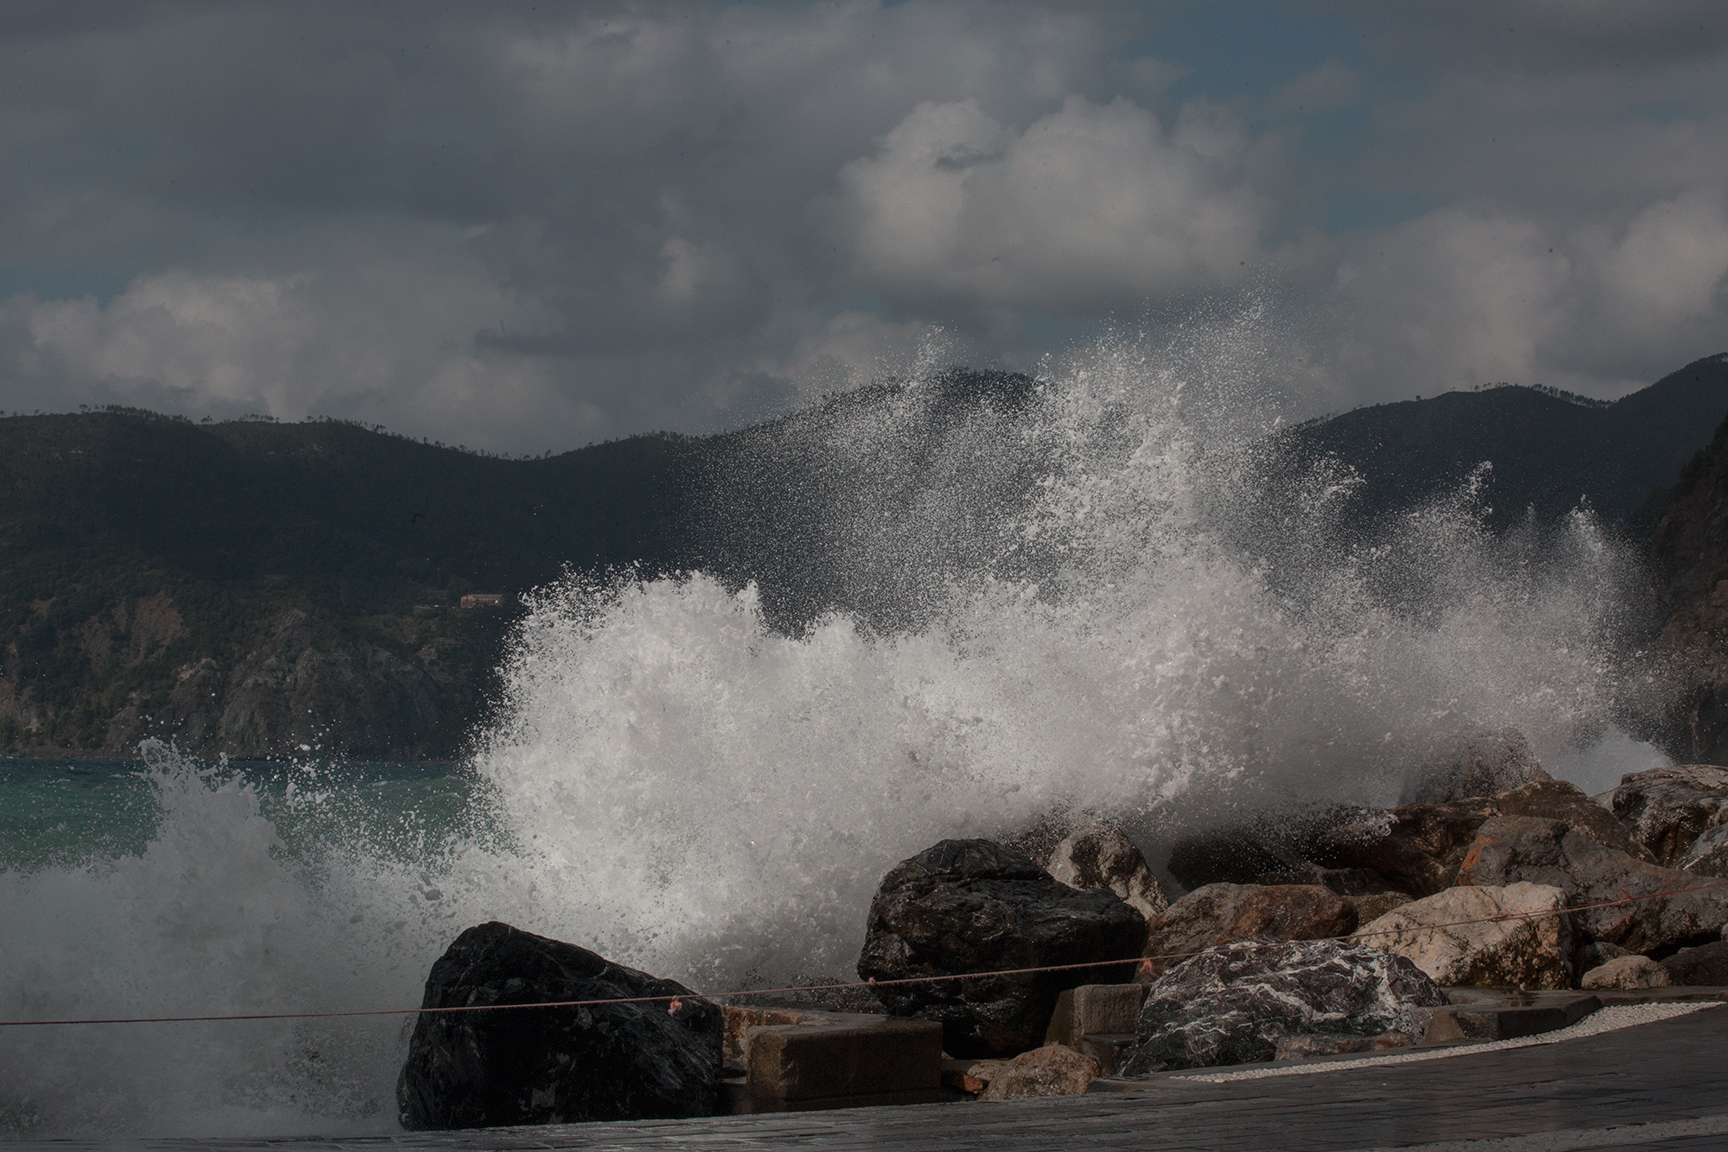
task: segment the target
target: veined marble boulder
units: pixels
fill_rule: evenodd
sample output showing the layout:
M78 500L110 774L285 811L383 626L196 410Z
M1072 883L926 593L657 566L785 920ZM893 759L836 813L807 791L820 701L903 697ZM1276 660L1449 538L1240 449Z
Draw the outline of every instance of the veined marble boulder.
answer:
M1310 1034L1408 1037L1413 1044L1424 1035L1433 1010L1447 1002L1439 986L1408 960L1376 949L1329 940L1291 941L1246 940L1222 946L1173 968L1150 987L1135 1041L1120 1063L1118 1075L1137 1076L1165 1070L1223 1065L1272 1059L1285 1037Z

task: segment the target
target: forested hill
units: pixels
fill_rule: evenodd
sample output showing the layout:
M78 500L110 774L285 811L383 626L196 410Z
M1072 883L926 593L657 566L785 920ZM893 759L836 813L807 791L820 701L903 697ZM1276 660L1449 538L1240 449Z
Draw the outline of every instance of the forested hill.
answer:
M493 459L335 423L236 422L202 426L138 412L0 419L0 747L126 748L145 734L177 735L184 746L258 754L323 743L364 756L448 755L480 708L509 607L461 610L464 593L514 593L557 577L561 566L662 565L679 531L692 445L672 437L641 437L532 462Z
M956 369L920 384L919 405L893 405L905 384L876 385L751 429L715 437L642 436L531 461L487 457L337 422L201 424L134 411L0 418L0 755L73 751L127 754L147 734L173 738L187 750L247 756L290 754L302 744L359 758L440 758L455 755L486 705L517 595L571 570L635 569L646 575L700 567L735 584L757 579L771 622L790 628L831 607L853 608L878 627L909 621L908 574L893 567L910 550L932 571L966 565L972 509L954 509L956 532L913 542L894 538L901 505L951 483L1000 512L1030 492L1038 461L1005 451L973 453L959 481L943 448L955 438L1020 443L1014 432L1038 394L1027 376ZM1452 487L1484 458L1494 462L1491 500L1497 520L1566 511L1584 494L1609 518L1626 518L1674 477L1728 413L1728 356L1701 360L1612 405L1596 408L1532 388L1503 387L1370 408L1281 432L1271 454L1281 460L1332 454L1364 474L1355 512L1367 522ZM461 607L474 594L502 594L502 604Z
M1359 495L1365 516L1403 512L1456 485L1483 461L1492 464L1487 491L1491 522L1500 527L1523 517L1531 507L1544 520L1566 513L1586 497L1601 516L1612 522L1634 521L1637 532L1647 531L1661 514L1664 496L1656 491L1673 484L1683 465L1706 444L1728 411L1728 353L1698 360L1650 385L1608 405L1533 387L1501 386L1361 409L1291 429L1282 435L1283 450L1301 459L1330 454L1351 465L1366 481Z
M905 386L893 382L831 398L814 409L736 433L700 438L650 434L539 459L493 458L339 422L202 424L133 410L0 418L0 755L69 751L127 753L147 734L175 738L182 748L242 756L284 755L303 745L353 756L401 759L456 756L491 695L504 632L521 609L518 595L573 571L633 570L647 576L700 567L738 584L758 578L771 619L787 627L838 603L845 594L812 560L827 527L816 448L823 427L860 410L880 410ZM926 422L899 445L910 455L960 413L1024 405L1032 381L1005 373L953 371L924 382ZM462 607L463 596L502 595L502 604Z

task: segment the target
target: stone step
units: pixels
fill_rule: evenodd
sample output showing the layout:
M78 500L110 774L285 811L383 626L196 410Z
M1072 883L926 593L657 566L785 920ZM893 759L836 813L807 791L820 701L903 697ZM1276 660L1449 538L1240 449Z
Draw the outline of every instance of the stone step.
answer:
M1431 1019L1424 1043L1435 1043L1460 1040L1483 1041L1510 1039L1554 1031L1575 1023L1599 1009L1604 1002L1594 994L1553 993L1544 995L1535 1003L1480 1000L1437 1010Z
M863 1015L815 1014L798 1023L745 1026L740 1038L747 1060L746 1081L751 1098L763 1109L780 1110L791 1105L802 1107L847 1107L870 1103L928 1102L945 1098L941 1090L942 1027L935 1021Z
M1132 1033L1136 1030L1148 988L1145 983L1081 985L1061 992L1045 1036L1045 1043L1058 1043L1080 1051L1085 1036L1092 1034Z
M1090 1033L1082 1037L1077 1050L1098 1061L1101 1076L1114 1076L1120 1058L1135 1041L1137 1033L1131 1031L1111 1033Z

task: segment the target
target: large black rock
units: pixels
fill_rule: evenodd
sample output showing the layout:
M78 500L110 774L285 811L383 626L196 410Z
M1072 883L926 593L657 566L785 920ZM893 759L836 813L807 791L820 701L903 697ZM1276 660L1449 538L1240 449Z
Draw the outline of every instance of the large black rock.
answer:
M493 922L465 930L430 969L422 1007L437 1008L673 996L679 1000L541 1009L424 1013L418 1017L397 1089L401 1124L412 1130L712 1115L719 1106L723 1029L721 1010L677 983L619 966L588 950Z
M1660 962L1669 974L1673 984L1684 986L1728 986L1728 942L1719 941L1681 949Z
M1056 881L1034 859L987 840L945 840L889 871L870 908L866 940L857 968L861 977L882 981L1138 958L1147 927L1140 913L1108 890L1078 891ZM1129 979L1131 965L879 986L876 995L896 1014L917 1015L944 1023L944 1046L955 1055L1015 1052L1039 1045L1061 990L1078 985Z
M1261 939L1240 941L1211 950L1170 970L1149 988L1137 1030L1137 1040L1120 1061L1118 1074L1133 1077L1166 1070L1223 1065L1273 1059L1280 1039L1300 1035L1385 1037L1413 1044L1423 1036L1431 1009L1447 1003L1439 986L1407 959L1364 946L1329 940L1279 941Z

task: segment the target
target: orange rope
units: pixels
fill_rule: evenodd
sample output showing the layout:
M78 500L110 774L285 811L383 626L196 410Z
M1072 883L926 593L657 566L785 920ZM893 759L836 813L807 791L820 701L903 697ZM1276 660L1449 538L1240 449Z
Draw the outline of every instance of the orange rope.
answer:
M1148 960L1187 960L1227 945L1215 945L1195 952L1155 954L1129 958L1058 965L842 983L733 991L700 996L688 992L670 995L508 1004L306 1012L52 1020L0 1020L0 1027L173 1023L337 1018L603 1006L616 1004L670 1002L690 998L719 1000L735 998L886 987L957 980L978 979L1139 964ZM1728 880L1609 901L1531 912L1509 912L1446 923L1322 938L1340 941L1412 931L1429 931L1481 923L1533 919L1614 907L1690 893L1728 887ZM1265 947L1291 941L1265 941Z

